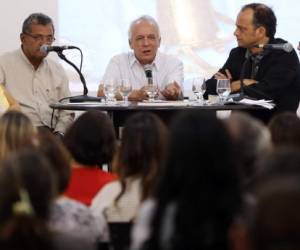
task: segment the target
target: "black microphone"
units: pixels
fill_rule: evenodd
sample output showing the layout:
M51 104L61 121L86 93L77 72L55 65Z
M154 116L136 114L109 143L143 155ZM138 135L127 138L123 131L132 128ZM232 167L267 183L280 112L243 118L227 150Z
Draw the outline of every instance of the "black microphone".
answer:
M144 69L146 76L148 80L148 84L153 84L152 68L152 65L148 64L146 65L144 65Z
M289 43L284 43L280 44L259 44L254 47L266 49L280 50L284 50L284 51L289 53L290 52L293 50L293 46Z
M78 49L78 47L74 46L70 46L66 45L62 46L53 46L45 44L44 44L40 47L40 51L46 53L53 51L56 52L60 52L64 50L73 49Z

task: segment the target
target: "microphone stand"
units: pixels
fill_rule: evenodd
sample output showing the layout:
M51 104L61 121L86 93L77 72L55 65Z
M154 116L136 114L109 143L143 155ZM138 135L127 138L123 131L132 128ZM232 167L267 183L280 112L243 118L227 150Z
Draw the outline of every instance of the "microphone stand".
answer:
M88 88L87 88L85 79L83 75L76 65L67 59L66 56L61 52L63 51L58 51L57 53L59 57L73 67L79 75L81 81L83 85L83 95L71 97L69 97L69 102L86 102L90 101L97 102L101 102L102 98L100 97L96 97L88 96Z

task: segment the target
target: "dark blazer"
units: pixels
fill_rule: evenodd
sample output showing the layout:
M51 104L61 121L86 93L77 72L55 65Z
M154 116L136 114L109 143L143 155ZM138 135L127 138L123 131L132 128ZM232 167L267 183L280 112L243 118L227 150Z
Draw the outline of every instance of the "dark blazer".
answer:
M258 83L249 86L245 86L244 90L246 95L258 99L273 99L276 105L274 112L291 111L296 112L300 98L300 66L298 57L295 50L289 53L282 50L265 50L262 58L259 62L256 67L257 72L254 78ZM228 58L225 64L219 71L225 74L225 69L229 70L232 76L232 81L239 80L240 78L242 66L246 58L246 48L237 47L232 49ZM207 81L207 90L204 96L207 98L208 94L216 94L216 80L212 78ZM246 65L244 79L251 79L252 63L251 58ZM285 43L286 41L278 38L269 42L274 44Z

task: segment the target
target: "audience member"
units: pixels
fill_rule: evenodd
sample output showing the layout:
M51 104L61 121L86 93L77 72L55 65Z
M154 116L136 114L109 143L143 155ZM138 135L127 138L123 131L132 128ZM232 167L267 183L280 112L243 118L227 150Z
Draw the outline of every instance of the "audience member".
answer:
M10 153L15 152L21 148L34 143L34 139L37 133L36 129L33 125L30 119L24 114L19 111L15 111L11 110L3 114L0 118L0 161L7 157Z
M285 146L289 146L296 147L300 148L300 121L299 117L295 114L290 112L284 112L273 117L270 122L269 124L269 128L271 133L272 140L274 147Z
M241 199L238 174L233 162L232 146L230 137L222 121L218 120L213 114L195 111L193 112L186 112L179 116L172 125L170 139L170 148L165 167L165 171L161 177L156 190L152 198L144 203L133 234L132 249L173 249L204 249L228 249L228 238L229 228L233 222L239 210Z
M0 84L0 115L6 111L12 109L16 110L20 110L20 106L18 102L15 99L4 86Z
M300 96L300 66L298 57L294 49L289 53L282 50L275 50L258 48L257 45L274 44L281 44L287 42L279 38L274 38L276 31L277 20L273 10L269 7L261 3L251 3L242 7L238 15L236 22L236 28L234 34L237 40L238 46L231 51L229 57L223 67L215 74L213 78L207 81L207 89L206 94L216 94L216 80L225 78L231 80L231 90L234 92L242 92L240 79L243 67L243 81L244 85L243 90L246 95L258 99L269 99L274 100L276 107L272 112L267 113L262 110L255 112L257 116L267 121L273 113L285 111L297 112Z
M128 79L132 85L133 89L129 96L129 100L136 101L140 101L148 97L144 88L148 81L145 72L146 69L151 71L153 82L158 85L161 94L161 98L176 100L182 98L183 86L183 63L173 56L162 53L158 51L161 40L159 27L155 19L149 16L142 16L131 22L128 34L129 45L133 52L125 53L114 56L110 61L103 77L102 82L109 81L120 83L122 79ZM103 85L100 83L98 94L98 96L103 96Z
M100 241L108 241L108 231L107 224L103 216L102 217L98 216L98 217L93 216L89 208L77 201L69 198L63 195L69 183L71 172L71 157L61 141L56 139L50 132L39 134L38 149L45 155L49 162L56 178L58 185L58 193L53 203L52 202L49 224L50 228L55 231L62 232L66 232L91 241L93 243Z
M81 115L68 129L64 138L64 142L67 148L70 152L75 161L72 165L72 169L71 180L67 189L65 195L81 202L87 205L90 205L92 199L105 184L114 180L117 178L115 175L102 170L104 165L110 165L116 146L116 141L115 132L111 121L106 114L96 110L90 110Z
M243 187L247 189L247 186L252 180L256 173L256 165L259 159L267 154L272 148L271 136L269 131L267 127L260 121L251 116L244 113L239 112L235 112L231 114L229 118L224 121L229 130L229 132L232 137L234 145L233 148L234 154L234 158L236 162L242 183Z
M131 222L135 220L141 202L150 195L160 173L161 173L160 166L164 158L167 145L167 131L165 126L157 116L151 113L142 113L133 114L124 125L123 136L119 150L116 157L115 163L116 171L119 176L120 180L107 184L96 196L93 200L91 208L94 214L104 214L109 222Z
M48 162L39 152L33 149L27 149L10 155L6 160L1 163L0 170L0 219L1 223L0 232L0 249L24 250L41 249L45 250L82 249L94 249L93 245L73 236L52 231L48 228L47 223L50 211L50 205L56 192L55 179Z
M20 36L21 44L21 48L12 52L6 53L0 57L0 81L8 90L12 95L21 104L21 109L32 121L35 126L39 126L46 127L58 133L63 133L68 125L73 121L73 113L69 111L65 111L61 110L57 112L52 117L52 110L49 106L49 104L56 102L62 98L70 96L67 77L61 65L47 57L47 53L40 50L41 46L46 45L51 45L55 39L54 34L54 26L51 18L41 13L33 13L25 19Z
M299 214L300 204L300 187L299 183L300 177L300 162L299 149L284 147L276 149L261 162L261 171L256 180L253 191L253 195L254 199L245 207L240 225L239 231L233 239L233 249L245 250L249 249L260 250L276 250L274 249L288 250L299 249L300 225L300 218Z

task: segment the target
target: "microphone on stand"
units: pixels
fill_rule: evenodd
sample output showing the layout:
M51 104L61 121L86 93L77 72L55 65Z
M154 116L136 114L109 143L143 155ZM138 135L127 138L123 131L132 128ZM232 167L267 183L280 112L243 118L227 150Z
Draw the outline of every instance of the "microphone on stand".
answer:
M81 66L82 64L82 53L81 49L75 46L52 46L44 44L40 47L40 51L46 53L53 51L56 52L59 57L73 67L79 75L81 81L83 86L83 95L70 97L68 98L63 98L61 101L65 99L69 99L69 102L84 102L88 101L95 102L101 102L102 98L98 97L88 96L88 90L85 79L82 73L74 63L67 59L65 55L62 52L67 49L78 49L81 53Z
M144 70L146 75L146 77L148 80L148 84L153 84L153 80L152 69L152 65L148 64L144 66Z
M253 46L255 47L265 49L278 50L282 50L288 53L290 53L293 49L293 48L292 44L288 43L283 43L281 44L260 44Z
M73 49L80 49L78 48L79 47L66 45L62 46L52 46L44 44L40 47L40 51L46 53L54 51L55 52L60 52L64 50Z

